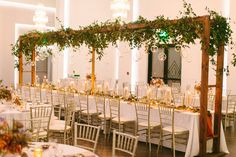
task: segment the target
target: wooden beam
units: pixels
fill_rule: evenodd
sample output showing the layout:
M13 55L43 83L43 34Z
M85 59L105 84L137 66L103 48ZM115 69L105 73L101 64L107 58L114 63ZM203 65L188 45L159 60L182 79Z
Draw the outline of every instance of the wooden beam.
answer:
M213 150L215 153L219 153L220 151L220 141L221 123L221 119L222 99L222 95L223 77L224 59L224 45L221 45L218 50L217 56L216 79L216 83L215 100L215 104L214 121L214 134L216 137L213 141Z
M207 133L207 113L208 95L208 86L209 68L209 58L208 51L210 40L210 19L209 17L205 17L204 22L204 33L202 37L204 41L202 44L202 60L201 79L201 86L200 105L200 112L199 127L200 125L199 131L200 129L199 144L200 151L199 153L200 157L205 157L206 155L206 151Z
M19 86L22 86L23 84L23 61L22 46L22 41L20 38L19 42L20 46L19 47L20 51L19 56L18 60L19 58Z
M92 82L92 91L91 91L93 95L95 91L95 50L96 49L92 48L92 71L91 76L92 74L91 82L92 80L91 84Z
M123 25L119 25L118 23L117 27L110 28L108 24L108 26L102 26L98 29L97 30L93 30L94 33L105 33L117 31L128 30L146 29L148 28L153 29L158 29L163 27L163 25L161 24L154 24L155 20L154 19L152 24L152 21L150 24L140 23L128 23ZM200 16L192 18L188 18L190 19L194 22L195 21L204 23L204 19L209 18L209 15L204 15L206 16ZM28 34L28 37L33 38L39 38L41 34L32 32ZM178 22L178 19L175 19L171 20L167 20L170 24L174 24ZM75 31L85 32L89 32L92 30L90 29L82 29L84 28ZM58 31L54 31L56 32L60 32L60 30ZM49 32L52 33L54 32ZM23 37L26 35L22 36Z
M35 56L36 58L35 48L32 53L31 64L31 85L35 86L33 85L35 85L36 73L36 63Z

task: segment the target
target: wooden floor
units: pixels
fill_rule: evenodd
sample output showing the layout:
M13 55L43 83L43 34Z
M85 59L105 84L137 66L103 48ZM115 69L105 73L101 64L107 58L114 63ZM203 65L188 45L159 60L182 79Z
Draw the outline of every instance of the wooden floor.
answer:
M236 128L228 127L225 135L226 137L227 144L230 154L224 155L222 156L227 157L236 157ZM101 157L111 157L112 151L112 143L111 139L108 140L107 138L106 141L104 137L101 133L101 136L100 136L97 148L97 152L96 153ZM157 157L157 147L156 145L152 145L152 151L150 154L148 150L148 145L145 145L147 144L143 142L139 142L136 154L136 157ZM172 157L172 153L170 149L166 148L163 148L159 153L159 157ZM184 153L176 151L176 157L184 157ZM123 154L119 154L116 156L120 157L124 157L128 155Z

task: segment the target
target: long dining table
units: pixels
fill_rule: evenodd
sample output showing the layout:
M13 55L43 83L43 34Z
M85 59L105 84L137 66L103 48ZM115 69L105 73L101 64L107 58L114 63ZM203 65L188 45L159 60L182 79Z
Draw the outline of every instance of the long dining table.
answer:
M174 125L180 127L185 128L189 130L189 134L188 141L186 146L182 145L176 145L176 150L180 151L185 152L185 157L190 157L195 156L199 154L199 132L200 128L199 123L199 118L200 114L182 110L175 110L175 116ZM135 104L131 102L121 100L120 105L120 113L122 117L132 120L136 120L136 117ZM221 134L221 142L220 144L221 152L228 153L229 153L226 143L225 137L223 129L223 125L221 128L222 129ZM151 121L159 122L160 121L159 117L159 113L157 108L153 107L151 110L151 114L150 117ZM95 97L93 96L89 96L89 110L91 111L95 111L96 109ZM212 152L213 139L207 141L207 150L208 152ZM106 114L110 113L109 105L109 101L107 98L105 102ZM167 142L162 144L167 147L171 147L171 144ZM157 144L158 144L158 140L154 139L153 138L152 143ZM146 138L140 137L140 141L145 141Z

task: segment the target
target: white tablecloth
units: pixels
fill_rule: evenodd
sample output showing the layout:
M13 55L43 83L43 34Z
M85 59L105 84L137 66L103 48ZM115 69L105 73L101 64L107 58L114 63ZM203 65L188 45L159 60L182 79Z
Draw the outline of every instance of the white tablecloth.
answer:
M63 157L75 155L79 155L80 154L85 156L83 157L99 157L94 153L85 149L73 146L62 144L58 144L47 142L41 143L43 142L33 142L31 146L30 144L30 148L24 148L23 152L24 152L30 157L32 157L34 153L34 148L38 148L42 146L43 145L49 145L49 148L44 150L43 151L43 157L52 157L56 155L58 156L56 157Z
M20 111L18 108L11 106L9 102L4 102L6 103L0 104L0 117L6 119L6 120L11 127L12 121L13 119L18 120L25 120L30 118L30 114L29 111Z
M189 130L189 137L187 145L187 147L179 146L177 144L176 148L177 150L184 151L185 153L185 157L190 157L198 155L199 151L199 113L195 113L179 111L175 111L175 126L181 127L185 128ZM120 110L121 116L130 119L136 120L135 108L134 104L130 104L126 102L122 101L121 102L121 106ZM220 142L222 152L228 153L228 149L227 147L223 129L223 127L222 126L221 133L221 144ZM159 116L158 109L152 109L151 112L151 120L159 122ZM95 104L95 100L93 96L89 96L89 109L91 110L95 110L96 106ZM212 140L207 141L208 148L208 152L211 152L212 144ZM109 115L109 102L110 101L106 100L106 111ZM158 143L158 141L156 140L152 142L154 143ZM140 140L145 140L141 138ZM169 145L168 142L167 145Z

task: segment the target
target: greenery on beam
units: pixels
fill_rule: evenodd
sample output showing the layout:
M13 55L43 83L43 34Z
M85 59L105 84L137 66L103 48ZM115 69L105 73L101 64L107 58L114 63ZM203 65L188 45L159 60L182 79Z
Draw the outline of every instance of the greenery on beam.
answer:
M31 62L31 58L33 50L38 47L48 47L56 44L60 51L67 47L71 47L75 49L79 48L83 45L86 45L89 49L94 48L97 54L99 60L102 58L104 49L108 47L110 43L115 46L117 41L128 42L131 48L140 48L143 44L147 47L157 46L158 47L165 45L172 44L179 48L188 46L190 43L194 44L196 39L201 39L201 35L204 27L202 23L193 18L197 18L196 14L193 11L190 4L184 2L184 11L179 14L178 20L171 20L162 16L157 16L156 19L151 21L141 17L136 21L128 23L123 22L117 19L114 21L107 21L103 23L97 23L97 22L85 27L81 27L77 30L62 27L56 31L43 32L35 31L22 35L20 38L12 48L13 54L14 56L19 57L20 49L20 40L21 42L21 50L28 63ZM210 45L208 52L212 59L212 63L214 63L214 57L217 53L219 46L225 44L229 44L232 40L232 31L226 18L221 16L215 12L209 10L209 16L211 20L210 35ZM236 55L233 53L234 59L232 62L235 67L236 64ZM51 56L52 52L49 47L46 52ZM167 36L163 39L163 32L165 32ZM202 44L205 41L201 41Z

